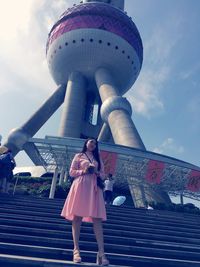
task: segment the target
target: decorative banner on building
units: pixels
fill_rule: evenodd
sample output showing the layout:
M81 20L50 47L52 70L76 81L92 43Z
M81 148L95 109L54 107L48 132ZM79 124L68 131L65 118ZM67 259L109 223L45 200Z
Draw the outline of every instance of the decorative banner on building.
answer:
M187 188L186 186L187 190L193 191L191 192L196 192L200 191L200 171L198 171L192 170L189 175L188 179Z
M103 161L104 165L105 174L108 175L110 173L114 175L116 167L117 159L118 155L115 153L105 151L101 151L100 154Z
M149 160L147 168L146 179L149 183L159 184L161 183L161 179L163 174L163 171L165 167L165 164L162 162L157 161L153 160Z

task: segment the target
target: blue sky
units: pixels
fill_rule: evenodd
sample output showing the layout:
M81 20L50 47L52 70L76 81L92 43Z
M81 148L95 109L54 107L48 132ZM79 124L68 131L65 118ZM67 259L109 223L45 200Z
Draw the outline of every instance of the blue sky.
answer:
M200 166L200 146L199 142L200 132L200 21L199 13L200 7L200 0L126 0L126 10L133 19L139 30L144 44L144 60L142 70L138 79L127 95L134 110L133 119L147 149L178 158ZM42 103L56 87L48 71L45 56L45 45L49 29L63 11L74 3L78 3L80 1L54 0L20 0L16 1L10 0L0 0L1 7L0 14L0 95L1 102L0 109L0 133L5 141L6 137L11 129L20 126ZM35 136L42 137L46 135L57 135L61 112L61 108ZM29 165L30 161L20 152L17 158L18 165Z

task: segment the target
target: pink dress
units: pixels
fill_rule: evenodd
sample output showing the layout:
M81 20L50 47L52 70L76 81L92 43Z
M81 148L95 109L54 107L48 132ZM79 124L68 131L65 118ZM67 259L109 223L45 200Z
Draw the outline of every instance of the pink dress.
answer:
M72 162L69 173L74 179L63 208L61 214L61 216L67 219L72 221L75 215L78 216L83 217L82 221L87 222L93 222L93 218L101 218L103 221L107 219L106 216L106 212L102 189L97 186L97 179L96 174L83 174L84 169L89 166L90 162L86 155L84 153L76 154ZM101 165L100 176L104 178L104 166L101 160ZM98 168L98 162L94 159L93 164Z

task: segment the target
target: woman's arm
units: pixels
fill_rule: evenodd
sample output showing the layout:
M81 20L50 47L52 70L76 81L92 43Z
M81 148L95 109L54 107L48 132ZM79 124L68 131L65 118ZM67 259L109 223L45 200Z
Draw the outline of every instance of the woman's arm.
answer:
M70 176L75 178L79 176L83 175L84 171L80 169L80 154L76 154L73 159L71 165L69 172L69 174Z

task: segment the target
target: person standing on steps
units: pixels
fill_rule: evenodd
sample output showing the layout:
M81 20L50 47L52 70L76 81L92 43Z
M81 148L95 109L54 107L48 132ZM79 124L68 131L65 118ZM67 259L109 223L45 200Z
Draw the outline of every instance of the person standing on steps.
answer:
M104 185L105 183L104 196L105 200L105 204L110 205L112 204L113 194L113 189L114 181L113 177L111 173L109 173L108 176L109 177L105 180Z
M16 164L16 163L12 154L11 150L5 147L0 147L0 193L3 193L8 194L12 178L13 178L13 169L15 168Z
M104 178L104 166L99 154L98 146L98 142L92 138L85 141L84 146L81 153L76 154L72 162L69 173L74 179L68 195L61 213L61 216L68 220L72 221L72 233L74 245L73 255L73 259L74 263L80 263L81 259L79 245L80 229L82 221L87 222L93 223L93 227L97 242L98 246L97 260L97 264L104 266L108 266L109 262L106 257L104 251L104 242L102 222L107 219L105 205L103 195L103 189L102 182Z

